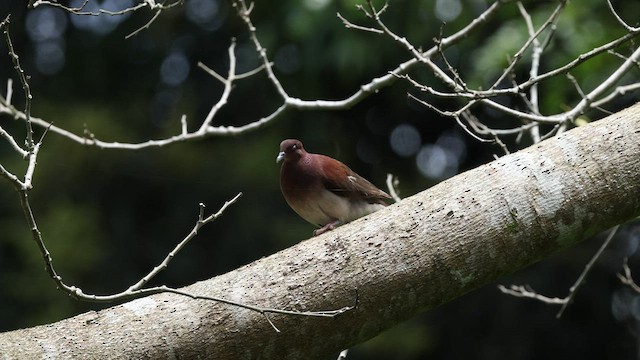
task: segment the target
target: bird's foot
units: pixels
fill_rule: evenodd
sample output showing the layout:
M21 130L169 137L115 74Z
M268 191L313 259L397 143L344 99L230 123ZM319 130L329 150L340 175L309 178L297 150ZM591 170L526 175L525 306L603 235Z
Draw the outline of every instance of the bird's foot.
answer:
M342 221L338 220L337 220L327 224L321 228L314 230L313 234L316 236L320 235L324 233L332 230L342 225Z

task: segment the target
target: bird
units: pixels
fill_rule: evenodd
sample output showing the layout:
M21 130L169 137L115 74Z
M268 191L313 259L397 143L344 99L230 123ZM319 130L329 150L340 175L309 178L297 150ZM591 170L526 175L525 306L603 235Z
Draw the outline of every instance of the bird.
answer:
M317 236L344 224L388 206L387 200L392 199L389 195L353 171L347 166L341 162L325 155L308 153L299 139L286 139L281 142L280 149L276 159L276 163L282 162L280 173L280 188L287 203L302 218L318 227L312 234Z

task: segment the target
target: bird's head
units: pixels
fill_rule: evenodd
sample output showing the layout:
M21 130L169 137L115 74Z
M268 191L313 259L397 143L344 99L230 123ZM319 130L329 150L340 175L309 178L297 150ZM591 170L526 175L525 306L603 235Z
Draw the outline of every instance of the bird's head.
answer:
M278 163L284 160L291 160L298 159L304 155L305 151L302 142L298 140L294 139L286 139L281 142L280 147L280 151L276 159L277 164Z

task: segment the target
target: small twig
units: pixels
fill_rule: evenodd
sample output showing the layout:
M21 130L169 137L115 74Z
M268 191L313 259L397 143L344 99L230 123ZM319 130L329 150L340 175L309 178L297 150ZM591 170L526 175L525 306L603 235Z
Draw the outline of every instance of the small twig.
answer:
M289 96L280 82L274 73L272 63L268 57L266 48L264 48L257 37L256 28L253 24L250 15L253 7L253 3L249 6L247 6L244 0L234 0L233 5L236 9L239 15L246 25L249 31L250 37L258 54L261 59L268 77L270 81L274 86L281 97L286 100L289 99Z
M567 73L580 64L596 56L630 41L640 33L640 29L630 28L631 32L580 55L565 65L541 74L536 56L548 45L555 31L560 11L566 1L561 1L542 26L535 31L526 11L521 5L521 12L526 22L531 36L512 60L513 68L524 50L533 45L533 55L529 79L520 83L513 83L510 87L485 90L466 89L459 73L450 71L454 68L445 62L446 69L442 69L431 60L449 47L467 37L488 20L506 2L499 0L492 3L487 10L457 32L447 37L440 37L437 44L425 51L412 45L407 39L392 32L383 22L379 15L389 7L388 2L379 10L370 2L358 8L368 17L375 21L378 29L400 44L412 55L412 59L400 64L386 75L371 80L351 95L341 100L305 100L289 96L273 71L273 63L268 60L267 52L258 39L257 30L250 18L254 3L246 4L245 0L235 0L233 4L239 17L243 20L262 62L261 69L265 70L270 81L282 98L282 104L270 114L241 126L212 126L210 115L195 132L184 133L158 140L150 140L137 143L107 142L91 137L80 136L51 125L51 131L84 145L107 149L139 149L164 146L178 142L193 141L215 136L231 136L256 131L278 119L292 109L303 110L340 110L349 108L381 89L393 83L418 65L423 64L451 88L450 92L438 91L427 85L420 89L436 96L469 100L456 111L444 111L429 107L444 115L454 118L468 133L483 136L492 135L491 130L498 136L505 134L521 134L521 130L528 130L534 142L556 134L566 129L569 123L591 108L600 108L596 103L607 92L607 99L615 97L619 92L608 92L632 66L638 63L639 55L635 52L600 86L589 93L570 110L552 115L540 115L537 103L537 83ZM490 129L486 127L477 132L478 124L469 124L473 129L466 129L462 113L477 105L482 105L519 120L524 125L511 129ZM500 95L521 96L528 89L530 97L527 111L519 110L510 105L505 105L492 99ZM20 120L26 119L25 113L17 110L0 97L0 113L7 113ZM133 7L141 6L156 10L167 7L150 0L141 1ZM538 124L549 124L555 127L544 136L539 135ZM31 123L41 126L49 126L50 122L30 116ZM225 101L220 101L212 107L210 114L215 114ZM254 74L254 71L240 75L236 75L235 79ZM504 77L512 75L512 70L503 73ZM45 1L33 1L37 6ZM212 75L221 81L223 77ZM540 38L546 33L546 38Z
M266 55L266 51L257 40L256 29L249 17L253 8L253 2L248 7L242 0L232 2L239 17L243 20L260 55L269 79L274 85L283 99L283 104L275 109L272 113L241 126L209 126L203 131L199 130L185 134L174 135L163 139L155 139L143 141L138 143L110 142L100 140L94 136L85 136L76 134L56 126L51 125L50 131L82 145L96 147L102 149L137 150L148 148L165 146L176 143L194 141L216 136L234 136L256 131L282 118L284 114L293 109L304 111L315 110L336 111L350 108L382 89L391 85L398 80L398 75L406 74L421 63L413 58L399 64L396 68L382 76L374 78L362 85L352 94L340 100L305 100L289 96L284 90L272 70L273 63L269 61ZM461 41L496 14L504 3L503 1L495 1L482 13L464 27L448 37L442 39L442 48L447 48ZM25 120L25 114L3 100L0 95L0 113L7 113L19 120ZM51 122L31 116L32 123L38 126L45 127L50 126ZM435 46L424 52L425 57L433 56L438 50ZM49 3L45 1L35 1L34 6ZM148 6L148 0L136 6ZM526 114L517 114L514 116L526 116ZM55 6L53 2L48 5Z
M576 295L578 290L583 284L588 274L592 269L597 261L618 231L620 225L617 225L611 229L607 237L598 250L587 264L582 272L575 282L570 288L567 296L563 298L550 298L540 294L527 287L512 285L508 289L502 285L497 286L501 292L514 296L534 299L547 304L560 304L561 308L556 315L556 318L560 318L570 303L572 302ZM622 278L619 273L619 278Z
M497 134L493 133L494 139L495 142L501 147L505 154L505 155L509 155L511 153L506 145L500 138Z
M513 58L510 63L507 67L490 88L493 89L499 85L513 70L516 65L520 60L525 51L526 51L533 42L533 41L537 39L544 30L549 27L553 24L557 22L562 11L565 7L567 3L567 0L561 0L556 7L552 13L545 22L533 35L529 36L529 38L516 54L514 54Z
M13 79L9 78L8 80L7 78L7 85L6 98L6 102L7 104L11 104L13 91Z
M628 259L626 256L623 261L623 265L624 275L623 275L619 273L617 275L618 279L624 284L628 286L637 293L640 293L640 287L635 281L632 276L630 267L628 265Z
M400 202L401 200L396 190L399 183L398 177L394 175L389 173L386 178L386 183L389 193L394 200L396 202Z
M29 152L21 148L11 135L5 130L1 127L0 128L0 137L4 138L15 151L19 153L22 158L26 158L29 154Z
M620 96L626 95L628 93L640 89L640 82L637 83L621 86L616 87L613 91L606 96L592 103L592 106L599 107L608 102Z
M197 66L202 69L210 75L217 79L219 81L223 84L226 84L229 80L225 78L214 70L210 68L203 63L198 61Z
M180 122L181 122L181 134L184 135L188 134L188 131L187 118L186 114L182 114Z
M89 4L89 0L85 0L79 7L70 7L62 5L56 1L40 0L34 1L32 0L30 6L34 8L43 5L47 5L61 9L75 15L84 16L99 16L103 14L113 16L119 16L134 12L146 7L152 10L155 10L155 13L151 19L145 24L125 37L127 39L150 27L153 22L158 18L162 11L169 9L178 5L182 4L185 0L177 0L174 2L167 5L157 3L154 1L148 0L144 0L133 6L121 10L115 11L107 10L102 8L92 11L84 11L85 7Z
M338 360L345 360L347 357L349 349L344 349L346 350L341 351L337 359Z
M563 304L565 301L565 299L557 298L558 297L551 298L537 293L531 289L526 286L510 285L509 289L502 285L498 285L498 289L503 293L517 297L533 299L548 304Z
M235 203L243 193L239 193L233 198L225 202L223 206L215 213L206 218L203 218L204 214L205 206L202 202L199 205L199 215L198 220L189 234L179 243L175 247L165 258L160 264L155 267L145 276L138 282L127 289L127 292L132 292L140 289L160 272L168 267L169 262L186 246L189 241L195 237L200 229L201 228L208 223L215 220L222 215L222 214L227 208Z
M457 72L450 63L444 53L444 50L442 46L442 42L444 29L445 24L443 22L440 28L439 38L433 40L437 44L438 53L445 64L448 70L452 75L454 80L459 86L463 90L460 92L469 92L468 86L462 79Z
M592 269L594 265L614 237L618 230L620 225L617 225L611 229L606 239L594 255L578 278L574 284L570 289L570 292L567 297L565 302L555 317L560 318L566 308L574 299L579 288L583 285L587 275Z
M382 30L370 27L361 26L356 24L354 24L345 18L338 12L337 11L337 16L342 22L347 29L354 29L362 31L375 33L377 34L381 34L385 33Z
M142 31L149 28L154 21L158 18L161 13L163 9L159 8L160 9L157 9L153 17L145 24L136 30L132 32L125 36L125 39L128 39L136 35Z
M628 25L619 15L614 8L610 0L607 0L607 3L611 12L619 23L629 32L635 32L640 31L640 27L633 27Z
M25 73L20 64L19 57L15 52L11 38L9 33L10 15L8 15L0 24L0 28L2 28L9 51L9 54L11 58L25 93L25 111L24 109L26 128L27 126L26 137L26 143L27 149L31 149L34 145L33 136L33 131L31 121L31 105L32 95L28 81L28 77Z
M73 14L78 15L85 15L98 16L100 13L88 12L84 12L83 10L89 2L89 0L84 0L82 4L78 7L72 8L74 7L68 7L61 4L55 1L39 0L35 1L31 0L30 1L29 7L35 8L41 5L46 5L58 8Z
M566 76L573 85L576 90L581 97L581 98L585 99L586 96L584 92L580 86L577 80L570 72L566 73Z
M539 69L541 57L544 47L535 35L535 31L531 17L521 2L518 0L517 5L524 19L530 37L534 37L532 48L531 63L529 74L530 78L535 78L539 73ZM523 93L523 97L531 110L535 114L540 115L538 91L538 83L531 85L529 92L529 99ZM540 142L540 133L538 124L534 121L534 126L530 128L529 133L534 144ZM553 27L550 33L555 32Z
M211 74L216 74L216 78L224 83L224 90L217 103L214 104L207 115L199 129L198 132L204 134L209 127L217 113L227 102L233 87L232 85L236 78L236 68L237 64L235 54L235 50L236 42L233 38L228 49L229 63L229 68L227 78L223 80L221 80L222 77L218 75L215 71L211 70ZM200 67L207 71L208 67Z
M471 136L476 140L483 143L490 143L494 141L490 139L485 139L476 134L472 131L462 122L461 117L467 118L469 111L465 111L467 110L463 108L461 110L461 115L458 115L454 116L454 118L458 124L465 132Z
M22 206L33 237L39 248L45 261L45 268L58 287L74 298L79 300L104 303L119 300L123 300L161 293L172 293L196 299L214 301L255 311L264 315L275 330L279 331L265 314L272 313L299 316L326 317L333 317L355 308L358 303L358 295L357 290L354 305L346 306L336 310L320 311L294 311L254 306L235 301L217 297L197 295L181 290L164 286L148 288L142 288L147 282L165 268L171 260L196 234L199 229L206 224L216 219L231 205L237 201L241 194L226 202L216 213L204 218L204 205L200 205L198 220L192 231L167 256L160 265L156 267L138 282L122 292L109 295L101 295L85 294L80 288L65 284L54 268L52 257L45 244L41 233L38 228L31 206L28 199L27 190L20 191ZM0 164L0 175L7 176L4 169ZM37 149L39 144L34 147Z

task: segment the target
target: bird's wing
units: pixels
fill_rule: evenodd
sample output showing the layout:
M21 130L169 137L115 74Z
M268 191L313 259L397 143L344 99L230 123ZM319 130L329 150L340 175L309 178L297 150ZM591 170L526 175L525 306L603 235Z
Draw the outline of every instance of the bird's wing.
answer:
M323 161L322 169L324 174L323 183L326 189L340 196L355 198L362 198L372 202L379 202L383 200L392 198L387 193L379 189L374 185L353 171L344 164L334 159L328 158L333 161ZM329 167L327 164L331 164Z

